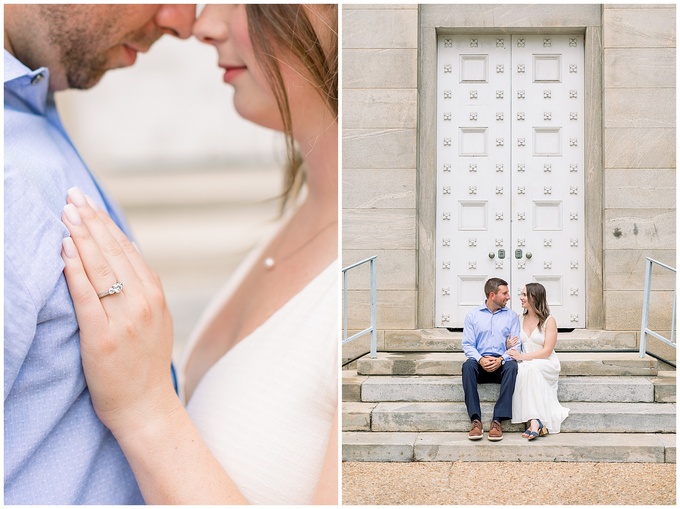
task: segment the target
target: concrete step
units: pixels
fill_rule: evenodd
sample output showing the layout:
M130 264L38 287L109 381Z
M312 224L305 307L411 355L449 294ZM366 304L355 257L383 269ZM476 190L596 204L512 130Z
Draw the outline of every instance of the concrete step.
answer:
M676 390L677 386L676 381L676 370L666 371L659 370L658 376L651 379L655 387L655 402L673 403L676 402Z
M342 370L342 380L343 401L362 401L362 391L366 392L365 401L452 401L451 391L456 389L452 387L447 387L447 379L453 386L457 383L455 377L424 376L392 377L383 375L374 377L357 374L356 370ZM559 384L579 384L588 385L589 380L594 380L596 390L610 385L617 390L606 401L617 401L611 397L617 397L619 402L632 402L636 400L636 396L647 390L647 383L651 383L654 388L654 402L665 403L676 403L676 372L659 370L656 377L578 377L563 375ZM386 394L379 398L369 394L380 389L374 386L401 384L398 389L398 394L393 396ZM417 397L412 393L422 384L436 386L429 389L431 395ZM585 394L580 401L596 401L595 397L604 397L601 392L596 391L592 394ZM568 396L560 386L559 392L561 401L568 397L575 401L579 399L574 396ZM480 386L480 397L484 398L487 391L491 391L493 386ZM630 394L621 395L621 391L626 391L619 385L625 385L630 383ZM361 389L367 380L371 380L365 389ZM434 394L442 391L446 394L438 396ZM637 401L646 401L641 398Z
M490 442L486 438L476 441L470 441L465 433L378 433L344 432L342 439L342 461L406 462L411 461L484 461L529 462L547 461L556 462L623 462L676 463L675 434L617 434L563 433L541 437L530 442L521 437L520 433L505 433L502 442Z
M434 402L390 402L370 403L348 402L343 404L343 431L402 432L469 432L469 419L464 403ZM672 403L601 403L571 402L564 405L571 410L569 415L562 424L562 432L569 433L675 433L675 425L676 405ZM482 419L486 429L493 412L493 403L485 402L482 405ZM505 420L502 428L507 431L523 431L524 424L512 424Z
M461 351L462 332L451 332L444 328L437 328L433 329L399 330L384 330L384 341L379 345L379 349L385 351ZM638 348L636 332L608 331L585 329L577 329L571 332L559 333L556 348L557 352L566 351L624 350L628 349L633 350Z
M376 360L366 356L358 359L356 368L359 375L460 375L462 366L466 359L462 352L404 352L398 353L378 352ZM658 372L657 361L654 357L647 356L640 358L638 353L594 352L581 353L569 352L558 353L561 365L561 374L575 376L656 376Z
M408 376L402 377L384 376L362 377L343 374L343 401L384 402L464 402L464 394L461 376ZM657 382L654 377L586 377L562 376L558 385L558 399L562 402L578 401L585 402L655 402L655 387L663 387L668 394L676 386L668 384L669 377ZM481 384L479 388L480 400L494 402L498 399L500 388L499 384ZM665 392L660 402L669 402Z

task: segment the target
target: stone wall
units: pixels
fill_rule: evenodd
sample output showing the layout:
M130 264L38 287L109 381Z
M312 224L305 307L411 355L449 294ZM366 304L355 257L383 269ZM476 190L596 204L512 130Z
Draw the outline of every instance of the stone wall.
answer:
M675 267L675 156L676 139L675 128L675 24L676 14L674 5L605 5L603 9L604 165L604 281L606 328L610 330L639 330L642 309L645 257L651 257ZM669 327L673 282L667 272L654 270L651 323L660 328Z
M380 329L412 329L416 327L417 273L416 202L418 9L416 5L346 5L342 9L343 47L342 51L343 193L343 266L348 265L373 254L378 254L378 320ZM369 276L368 267L353 270L349 279L349 329L362 329L368 326ZM366 351L367 338L351 343L345 351Z

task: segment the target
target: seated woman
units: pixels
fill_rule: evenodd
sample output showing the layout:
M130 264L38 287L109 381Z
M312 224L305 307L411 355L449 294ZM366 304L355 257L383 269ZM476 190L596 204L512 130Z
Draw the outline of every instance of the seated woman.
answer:
M560 363L554 350L557 339L557 326L555 318L551 316L547 301L545 288L540 283L529 283L522 289L521 302L524 310L521 319L521 328L520 337L522 353L510 348L519 342L515 337L507 341L508 355L518 361L518 370L512 404L512 423L527 423L527 430L521 435L529 440L552 433L559 433L561 424L568 415L569 409L560 405L557 396Z

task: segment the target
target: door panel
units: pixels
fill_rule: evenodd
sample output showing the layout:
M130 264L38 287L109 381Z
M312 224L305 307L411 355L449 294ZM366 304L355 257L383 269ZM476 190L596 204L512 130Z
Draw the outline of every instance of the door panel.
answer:
M584 142L583 103L584 86L583 73L583 37L578 35L529 35L513 37L513 61L512 128L513 191L511 207L513 211L513 249L523 250L522 258L513 260L511 279L514 293L511 307L519 312L521 308L518 296L524 283L535 281L546 286L550 308L560 327L585 327L584 276L584 236L583 219L584 203L583 182Z
M584 327L583 135L583 37L579 35L541 36L482 36L440 36L438 41L436 263L435 325L443 327L462 327L465 315L484 301L483 284L488 277L496 276L509 280L514 297L525 283L536 280L546 286L552 311L561 327ZM513 309L520 309L518 297L512 299Z
M509 207L507 201L510 179L509 167L511 150L508 127L511 123L509 93L511 58L505 39L492 36L456 37L439 38L440 49L438 95L438 138L437 265L438 290L437 311L438 326L455 327L462 323L467 312L482 301L484 280L495 274L511 275L508 260L497 256L498 249L510 250Z

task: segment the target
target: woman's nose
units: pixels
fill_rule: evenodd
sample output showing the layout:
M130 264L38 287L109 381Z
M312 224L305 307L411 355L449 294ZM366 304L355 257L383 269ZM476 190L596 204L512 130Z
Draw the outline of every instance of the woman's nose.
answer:
M228 28L226 23L217 16L213 10L213 6L206 5L201 14L194 24L192 34L200 41L207 44L216 44L225 41L228 37Z

